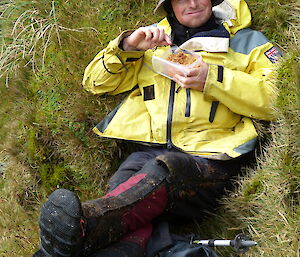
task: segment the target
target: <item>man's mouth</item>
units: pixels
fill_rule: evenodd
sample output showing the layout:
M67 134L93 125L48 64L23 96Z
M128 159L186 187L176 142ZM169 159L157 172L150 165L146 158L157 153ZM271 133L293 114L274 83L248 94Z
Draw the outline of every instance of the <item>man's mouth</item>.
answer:
M193 11L188 11L187 14L190 15L197 15L201 13L203 11L201 10L197 10Z

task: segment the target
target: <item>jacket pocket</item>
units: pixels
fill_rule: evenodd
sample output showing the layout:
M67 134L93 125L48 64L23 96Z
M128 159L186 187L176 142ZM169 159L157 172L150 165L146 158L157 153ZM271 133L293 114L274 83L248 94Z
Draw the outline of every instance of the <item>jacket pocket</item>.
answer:
M154 85L148 85L150 86L143 87L144 99L144 101L152 100L156 98L155 97Z

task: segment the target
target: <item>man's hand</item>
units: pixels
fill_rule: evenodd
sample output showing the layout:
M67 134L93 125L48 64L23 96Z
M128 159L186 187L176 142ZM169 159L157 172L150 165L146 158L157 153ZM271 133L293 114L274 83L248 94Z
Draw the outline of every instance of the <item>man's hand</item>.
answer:
M178 83L181 87L185 88L189 88L197 90L203 92L208 72L209 66L208 64L202 61L200 67L194 68L189 69L187 76L175 75L174 74L173 80Z
M165 33L164 29L155 27L141 27L135 31L129 36L124 39L123 42L123 49L126 51L144 51L152 48L156 46L158 46L171 45L172 43L170 37Z

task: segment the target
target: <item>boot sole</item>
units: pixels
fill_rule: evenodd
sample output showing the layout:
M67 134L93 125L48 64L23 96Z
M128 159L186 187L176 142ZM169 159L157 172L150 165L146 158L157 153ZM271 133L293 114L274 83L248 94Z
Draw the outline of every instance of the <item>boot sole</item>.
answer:
M48 257L74 257L79 256L83 241L82 228L80 222L83 216L82 215L81 203L76 194L66 189L58 189L51 194L48 198L48 201L42 206L39 221L41 244L41 251Z

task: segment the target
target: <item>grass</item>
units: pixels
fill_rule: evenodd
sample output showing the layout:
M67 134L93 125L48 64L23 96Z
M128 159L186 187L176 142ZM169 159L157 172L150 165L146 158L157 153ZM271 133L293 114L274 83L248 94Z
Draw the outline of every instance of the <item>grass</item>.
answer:
M90 129L124 97L94 96L82 91L81 82L84 68L99 50L106 46L109 41L122 31L157 22L159 18L151 15L156 1L121 0L115 1L71 0L67 1L61 0L50 1L44 0L29 1L19 0L8 0L0 2L0 92L1 96L0 109L0 163L5 163L0 168L0 256L10 257L30 256L38 246L38 233L37 220L40 207L50 192L59 187L69 188L79 194L82 200L90 199L101 196L105 189L106 181L126 155L128 146L122 142L97 138ZM259 159L257 168L245 170L245 176L237 181L237 189L230 193L230 197L223 199L223 207L198 226L197 232L204 238L212 237L229 238L242 231L250 235L259 242L259 246L252 249L246 256L299 256L299 231L300 225L299 192L299 141L299 95L300 81L299 60L300 56L299 41L299 2L282 0L248 0L254 18L253 27L264 32L270 40L284 50L285 57L278 70L277 84L279 95L273 109L278 120L270 127L271 138ZM237 256L233 251L222 249L219 256Z

